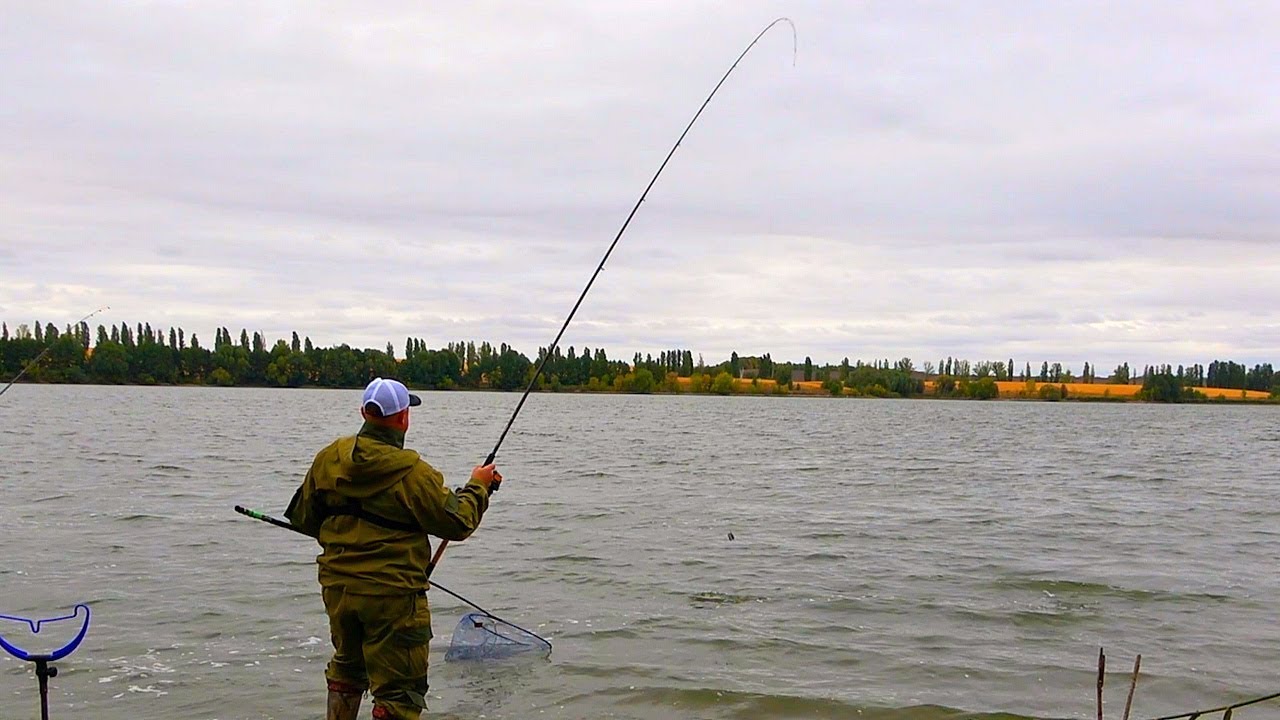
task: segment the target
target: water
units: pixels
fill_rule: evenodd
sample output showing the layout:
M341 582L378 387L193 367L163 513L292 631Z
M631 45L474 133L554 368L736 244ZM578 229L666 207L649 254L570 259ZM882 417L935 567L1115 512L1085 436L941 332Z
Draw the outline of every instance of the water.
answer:
M719 397L537 395L531 398L499 456L506 481L476 537L450 547L435 579L497 613L553 639L551 660L486 664L442 662L450 631L466 606L435 592L431 714L451 718L816 718L1092 717L1097 648L1107 648L1109 715L1118 716L1134 654L1145 656L1134 717L1193 710L1280 690L1273 668L1280 651L1280 482L1280 414L1275 407L1180 406ZM317 449L357 427L357 391L22 386L0 400L0 613L50 617L86 600L95 612L88 638L51 683L52 718L322 718L324 666L329 650L311 540L232 513L237 502L279 514ZM491 447L517 398L516 394L426 393L408 440L456 486ZM6 657L0 664L0 718L37 717L36 683L28 665ZM33 637L6 623L5 636L37 649L66 639L54 633ZM1280 709L1265 704L1239 715L1262 718Z

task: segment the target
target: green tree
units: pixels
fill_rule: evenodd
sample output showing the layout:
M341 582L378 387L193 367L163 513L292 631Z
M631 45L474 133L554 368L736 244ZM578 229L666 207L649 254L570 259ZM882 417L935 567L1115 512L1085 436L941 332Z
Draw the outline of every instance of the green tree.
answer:
M734 386L734 378L728 371L723 371L716 375L714 379L711 383L710 391L716 394L727 395L733 392Z
M934 383L934 394L940 397L950 397L956 392L957 384L956 379L950 375L940 375Z
M635 372L632 384L632 391L638 393L646 394L650 393L654 390L656 383L653 373L647 368L641 368Z
M1154 371L1145 375L1142 389L1138 394L1139 398L1155 402L1179 403L1188 401L1205 399L1204 395L1185 385L1183 380L1178 377L1166 367L1157 372Z
M135 354L136 362L136 380L142 384L173 384L176 379L176 369L173 362L173 357L167 347L152 341L138 347Z
M249 372L249 358L247 349L241 345L226 343L213 353L212 362L212 373L221 369L222 373L217 374L216 378L211 374L210 379L217 384L233 385L246 383Z
M178 367L178 374L182 382L204 383L212 369L212 353L200 346L198 336L193 333L191 337L191 343L189 347L182 348L179 352Z
M967 389L967 396L974 399L983 400L994 399L998 397L999 393L998 387L995 380L991 377L984 377L968 384Z
M52 334L53 340L49 342L49 352L46 358L43 379L54 382L75 383L87 382L88 376L85 370L85 351L79 337L72 333L58 335L55 328ZM47 342L52 335L46 330L45 337Z
M490 385L496 389L505 390L515 390L525 384L526 372L531 368L532 364L526 356L508 347L499 354L494 364L494 370L490 375Z
M1116 367L1112 374L1112 382L1115 384L1128 384L1131 378L1129 366L1127 362Z
M265 374L267 381L272 385L280 387L300 387L307 383L310 365L308 358L300 352L293 352L286 347L286 352L279 354L269 362Z

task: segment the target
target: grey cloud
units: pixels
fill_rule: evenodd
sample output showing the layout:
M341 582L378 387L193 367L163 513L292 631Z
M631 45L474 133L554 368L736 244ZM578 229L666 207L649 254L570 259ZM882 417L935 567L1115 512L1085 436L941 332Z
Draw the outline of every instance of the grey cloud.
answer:
M548 341L670 143L742 43L772 16L768 3L566 3L540 8L483 3L423 9L414 3L281 6L233 3L192 5L43 4L16 9L0 36L5 96L18 99L0 121L0 310L9 318L76 316L109 298L117 318L183 325L211 336L212 326L260 324L267 333L297 331L321 342L400 346L409 333L438 343L474 337L509 342L530 353ZM801 48L793 68L787 33L767 36L712 103L641 210L565 340L622 354L686 346L716 359L732 350L814 358L1027 354L1105 362L1236 351L1242 360L1271 360L1277 323L1280 211L1280 70L1271 60L1280 14L1264 6L1170 6L992 2L954 6L812 2L794 7Z

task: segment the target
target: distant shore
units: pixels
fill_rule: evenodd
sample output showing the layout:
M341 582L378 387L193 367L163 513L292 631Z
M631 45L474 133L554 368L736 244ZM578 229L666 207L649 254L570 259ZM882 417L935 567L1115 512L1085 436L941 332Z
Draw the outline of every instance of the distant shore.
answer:
M676 389L656 387L648 393L599 387L576 386L544 387L533 391L551 394L567 394L740 395L816 397L833 397L830 391L820 380L797 381L780 388L774 379L737 378L733 382L732 391L728 393L705 390L692 391L693 378L677 377ZM994 381L999 393L995 400L1048 401L1040 392L1046 387L1059 388L1058 399L1070 402L1148 402L1139 397L1142 384L1019 381ZM1196 387L1192 388L1206 395L1203 401L1280 404L1280 399L1261 391L1224 388ZM20 381L17 385L38 386L42 385L120 387L163 387L280 388L272 385L222 385L187 383L169 384L125 383L120 384L35 382ZM935 380L924 380L924 394L902 398L914 400L967 399L956 397L940 396L935 393ZM468 392L514 392L485 387L456 387L439 389L413 388L417 391ZM340 387L306 385L291 389L358 390L362 386ZM874 398L879 396L859 394L855 389L844 387L842 396ZM1063 387L1066 391L1065 397L1060 394ZM1 385L9 380L0 380Z

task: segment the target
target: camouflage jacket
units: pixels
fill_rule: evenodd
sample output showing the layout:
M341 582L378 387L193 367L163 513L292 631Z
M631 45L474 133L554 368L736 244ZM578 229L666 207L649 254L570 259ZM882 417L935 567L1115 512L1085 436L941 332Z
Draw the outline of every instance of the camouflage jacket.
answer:
M476 530L488 505L488 489L472 481L456 492L444 486L443 476L414 451L403 449L404 433L366 422L357 436L340 438L319 452L284 514L294 525L319 541L323 552L318 556L320 584L325 587L340 587L358 594L387 595L425 590L428 586L425 570L432 552L428 534L452 541L463 540Z

